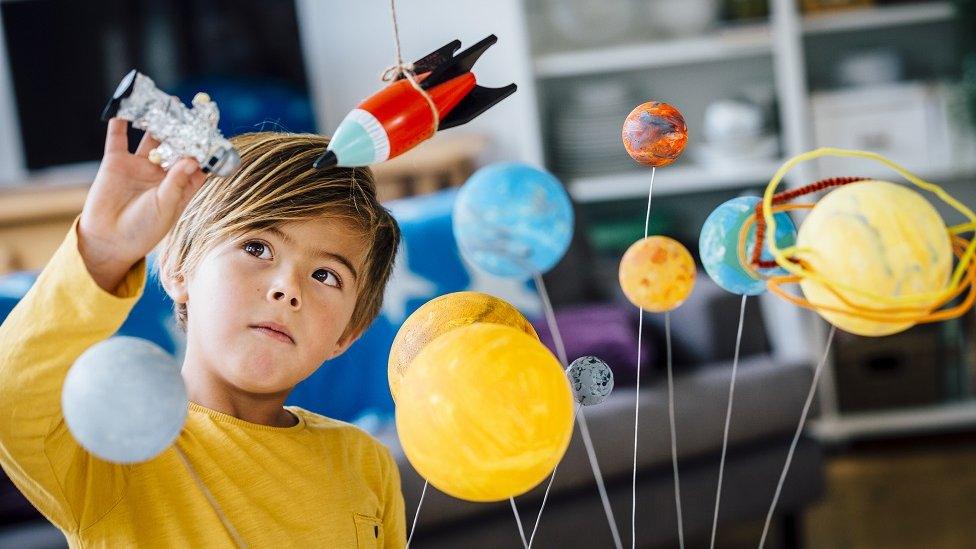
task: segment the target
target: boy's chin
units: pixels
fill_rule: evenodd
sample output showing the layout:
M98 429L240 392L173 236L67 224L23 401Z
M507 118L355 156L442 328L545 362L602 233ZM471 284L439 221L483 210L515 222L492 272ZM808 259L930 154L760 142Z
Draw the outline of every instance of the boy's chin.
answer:
M290 391L296 383L291 380L288 376L284 376L280 368L259 364L242 364L227 376L227 381L234 385L239 390L250 393L272 395L278 393Z

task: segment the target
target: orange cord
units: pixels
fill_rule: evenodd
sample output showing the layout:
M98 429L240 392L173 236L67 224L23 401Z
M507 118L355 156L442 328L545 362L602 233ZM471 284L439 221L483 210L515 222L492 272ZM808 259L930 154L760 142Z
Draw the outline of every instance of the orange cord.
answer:
M869 179L864 177L850 176L848 177L837 177L825 179L796 189L782 191L773 195L772 204L778 204L789 201L797 197L817 192L832 187L840 186ZM756 243L753 249L750 263L758 268L777 268L775 261L761 261L761 252L765 237L766 225L763 213L763 205L761 201L756 206L754 214L757 220L756 237Z
M967 269L967 274L963 281L952 294L933 305L928 312L920 314L892 315L888 313L910 313L920 309L904 308L875 308L854 304L831 287L826 288L850 308L846 309L814 303L801 297L795 296L782 289L781 284L799 282L801 277L794 275L771 276L767 280L767 286L770 291L787 301L801 307L816 311L827 311L865 320L889 323L929 323L958 317L965 313L976 301L976 263L971 263ZM971 242L959 236L952 236L955 257L960 258ZM958 296L969 287L969 292L963 302L953 307L939 311L934 311Z

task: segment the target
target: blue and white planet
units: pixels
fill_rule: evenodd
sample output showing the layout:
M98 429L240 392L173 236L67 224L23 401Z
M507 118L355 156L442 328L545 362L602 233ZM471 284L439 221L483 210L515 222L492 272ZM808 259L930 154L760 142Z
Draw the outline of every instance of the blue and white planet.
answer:
M545 273L557 264L569 248L573 233L574 215L570 200L562 184L550 173L528 165L519 163L495 163L480 169L471 176L458 193L453 214L453 230L460 249L465 259L492 275L503 277L530 278L536 273Z
M741 228L748 216L754 212L761 198L753 196L745 196L732 199L720 205L707 218L702 228L699 243L700 258L707 273L718 285L727 291L741 295L757 295L766 291L766 281L761 278L754 278L741 264L738 253L738 245ZM795 225L787 213L781 212L773 215L776 222L775 239L778 247L783 248L794 245L797 233ZM746 242L747 254L751 254L755 241L755 224L749 230ZM781 267L757 270L764 277L787 274ZM760 258L765 261L773 259L765 242Z

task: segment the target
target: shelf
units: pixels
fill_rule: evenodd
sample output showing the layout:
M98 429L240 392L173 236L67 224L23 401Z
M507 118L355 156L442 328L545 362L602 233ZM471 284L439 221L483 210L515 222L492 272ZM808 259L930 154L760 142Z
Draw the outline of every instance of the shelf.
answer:
M867 438L885 436L895 434L907 434L976 426L976 400L960 402L939 404L924 407L896 410L842 415L838 418L822 419L811 422L811 428L815 436L825 441L838 442L856 438Z
M729 59L767 55L771 53L771 34L768 24L753 24L727 28L704 36L591 49L545 54L536 57L534 61L536 77L543 78L570 77L574 76L696 63L720 61Z
M699 63L765 55L772 53L771 32L769 24L747 24L723 29L701 36L537 55L534 62L536 76L540 78L556 78ZM815 34L871 29L950 20L954 15L955 10L950 2L940 1L880 7L861 8L804 16L802 25L804 33Z
M804 33L813 34L872 29L949 20L954 16L954 9L950 2L939 1L881 7L861 8L804 16L802 25Z
M656 172L654 186L654 195L668 195L724 189L734 189L753 185L765 187L771 177L782 165L784 160L760 162L745 162L740 166L719 169L696 166L665 167ZM569 191L576 202L588 203L646 197L650 180L650 169L640 171L629 171L611 174L567 179ZM976 169L959 167L955 169L921 170L917 172L923 179L939 183L965 178L976 178ZM891 174L880 171L876 173L856 173L868 177L876 177L886 180L900 180Z
M654 195L664 195L736 188L752 185L765 185L782 163L781 160L758 162L744 162L742 166L717 169L692 165L675 167L665 167L656 171L654 185ZM647 197L651 174L650 168L642 171L633 171L590 177L571 179L568 185L570 193L575 200L582 203Z
M939 185L959 181L976 181L976 163L971 162L966 165L933 167L911 166L904 166L908 171L926 181ZM897 173L889 169L874 166L868 167L863 167L859 165L846 170L852 175L894 182L914 188L910 183ZM821 178L833 177L840 173L835 171L826 171L820 174ZM934 196L924 192L924 195L933 201L937 200Z

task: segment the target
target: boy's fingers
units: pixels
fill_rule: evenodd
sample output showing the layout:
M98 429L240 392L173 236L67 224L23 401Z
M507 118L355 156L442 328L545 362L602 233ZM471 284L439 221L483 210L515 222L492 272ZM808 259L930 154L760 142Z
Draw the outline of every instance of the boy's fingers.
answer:
M111 152L128 152L128 138L127 133L128 125L128 121L118 117L109 119L104 152L107 154Z
M191 180L194 190L198 190L203 184L207 180L207 175L198 169L191 176Z
M159 146L160 142L153 138L147 130L144 134L135 153L139 157L147 158L151 150Z
M181 211L197 187L194 186L196 174L200 173L198 163L193 158L184 158L169 169L159 188L158 193L160 206L169 213L179 215Z

